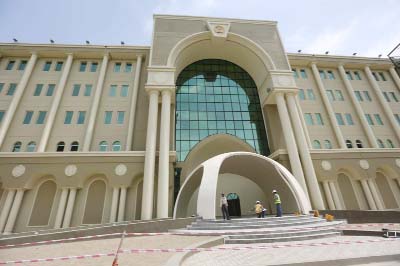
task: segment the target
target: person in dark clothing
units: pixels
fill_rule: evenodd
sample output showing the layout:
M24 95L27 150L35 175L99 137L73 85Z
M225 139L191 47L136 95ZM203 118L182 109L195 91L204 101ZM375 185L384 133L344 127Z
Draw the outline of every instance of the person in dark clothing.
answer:
M223 219L230 220L228 209L228 203L227 199L223 193L221 194L220 205L223 216Z

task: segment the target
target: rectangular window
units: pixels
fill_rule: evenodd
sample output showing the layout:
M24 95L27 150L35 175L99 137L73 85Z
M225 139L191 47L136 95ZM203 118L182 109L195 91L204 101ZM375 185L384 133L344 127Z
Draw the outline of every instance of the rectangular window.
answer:
M91 96L92 86L92 84L86 84L85 87L84 96Z
M117 124L122 124L124 123L124 119L125 113L124 111L118 111L117 114Z
M304 89L299 89L299 94L298 95L300 100L305 100L305 98Z
M379 81L378 74L377 76L376 72L372 72L372 74L376 81Z
M348 126L349 125L354 125L354 123L352 117L350 113L345 113L345 118Z
M47 112L45 111L39 111L39 113L38 117L36 121L36 124L44 124L44 123L46 116Z
M335 98L332 90L328 90L326 91L329 101L331 101L331 102L335 100Z
M324 125L322 117L320 113L315 113L316 119L316 124L319 125Z
M46 61L43 67L43 71L47 71L46 72L50 71L51 66L52 62L50 61Z
M4 87L4 83L0 83L0 93L1 93Z
M363 100L362 96L360 92L361 91L354 91L356 97L358 101L362 102Z
M132 63L126 63L125 68L125 72L132 72Z
M61 71L62 70L63 62L62 61L58 61L56 64L55 69L55 71Z
M23 124L30 124L33 114L33 111L26 111L25 117L23 121Z
M398 98L396 97L395 92L389 92L389 93L392 97L392 99L396 102L398 102Z
M117 85L112 85L110 86L109 95L111 97L115 97L117 93Z
M106 124L111 124L112 118L112 111L105 111L104 122Z
M9 88L7 92L7 95L11 96L14 95L15 91L17 87L17 84L15 83L10 83L9 86Z
M390 99L387 93L388 92L383 92L383 94L387 102L390 102Z
M78 117L77 124L84 124L85 122L86 111L79 111L78 113Z
M368 91L363 91L364 96L367 100L371 102L372 100L370 96Z
M344 101L344 98L342 93L341 90L335 90L335 95L336 93L335 97L336 95L336 100L340 101Z
M91 65L90 72L96 72L98 67L98 63L96 62L92 62Z
M307 125L314 125L314 123L313 118L311 113L305 113L304 116L305 120Z
M346 76L348 80L353 80L353 79L352 75L350 71L346 71L345 74L346 72Z
M27 60L21 60L19 65L18 70L19 70L23 71L26 67L27 63Z
M86 61L82 61L80 64L79 72L85 72L86 71L87 63Z
M334 75L333 71L329 70L328 72L327 70L328 76L328 77L330 80L334 80L335 79L335 75Z
M6 67L6 70L12 70L15 64L15 61L9 61Z
M49 84L47 89L46 96L52 96L54 92L55 88L55 84Z
M74 84L73 89L72 96L79 96L80 89L81 85L79 84Z
M119 62L117 63L115 63L114 66L114 72L120 72L121 70L121 63Z
M379 114L374 114L374 117L378 125L383 125L383 121L381 119Z
M43 86L43 84L37 84L35 89L33 97L34 96L40 96Z
M358 71L354 71L354 75L356 80L361 80L361 76L359 72Z
M300 72L301 76L303 79L307 79L307 74L305 69L301 69Z
M71 124L73 116L73 111L66 111L65 115L64 124Z
M0 123L1 123L4 116L5 112L6 111L2 110L0 112Z
M372 118L371 118L370 114L365 114L365 117L369 125L374 125Z
M335 113L335 114L337 121L338 125L344 125L344 121L342 115L339 113Z
M386 81L386 79L383 72L380 72L378 73L382 81Z
M128 96L128 92L129 86L127 85L122 85L121 90L120 96L122 97L126 97Z
M307 95L309 100L315 100L315 96L312 89L307 89Z
M299 77L296 69L292 69L293 73L293 77L296 79L300 78Z
M326 79L327 78L326 74L324 70L319 70L319 74L321 79Z
M400 125L400 115L398 114L396 114L394 115L399 125ZM4 112L4 111L3 110L3 112ZM0 121L1 121L1 120L0 119Z

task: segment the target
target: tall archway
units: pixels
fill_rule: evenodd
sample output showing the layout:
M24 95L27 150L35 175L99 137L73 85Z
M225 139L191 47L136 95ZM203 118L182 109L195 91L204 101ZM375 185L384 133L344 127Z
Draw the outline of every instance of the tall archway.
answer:
M341 194L343 198L345 206L345 209L350 210L360 210L360 206L358 204L357 200L350 177L343 173L340 173L337 179Z
M29 222L29 226L48 226L50 217L57 188L53 180L48 180L39 185L36 195Z
M106 190L106 183L102 180L99 179L94 181L90 184L88 189L83 220L83 224L101 224L103 216L105 198Z
M143 187L143 178L137 185L136 200L135 217L136 220L140 220L141 211L142 207L142 203Z
M376 183L377 185L383 200L386 208L388 209L392 209L399 208L400 206L397 205L396 200L391 189L386 176L382 173L377 171L376 176Z

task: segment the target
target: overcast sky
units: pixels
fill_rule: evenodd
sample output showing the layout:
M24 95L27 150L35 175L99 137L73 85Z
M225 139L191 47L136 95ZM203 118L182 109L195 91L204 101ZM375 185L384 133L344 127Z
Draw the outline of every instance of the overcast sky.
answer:
M37 43L48 43L51 37L58 43L83 44L87 39L93 44L119 44L121 40L130 45L151 45L152 19L153 14L170 14L235 18L269 20L277 21L281 36L287 52L295 52L300 49L307 53L323 53L329 50L331 54L344 55L350 55L355 51L361 56L376 56L380 54L387 55L400 41L400 0L273 0L151 0L0 0L0 42L11 42L14 37L20 42Z

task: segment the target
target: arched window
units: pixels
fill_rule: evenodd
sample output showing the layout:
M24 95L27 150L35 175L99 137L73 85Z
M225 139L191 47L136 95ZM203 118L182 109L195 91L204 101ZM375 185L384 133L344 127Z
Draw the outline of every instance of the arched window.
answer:
M321 149L321 145L320 141L316 140L314 140L313 143L313 148L316 149Z
M381 148L385 148L383 141L381 139L377 139L378 146Z
M58 142L57 146L57 150L55 151L59 152L63 152L65 147L65 142L61 141L59 142Z
M25 151L30 152L34 152L36 148L36 143L34 141L30 141L32 142L29 142L27 146L27 150Z
M324 145L326 149L332 149L332 145L330 141L331 140L324 140Z
M75 141L73 142L72 142L70 147L70 151L78 151L79 147L79 142Z
M394 144L393 143L390 139L387 139L386 142L387 142L387 146L390 148L395 148Z
M346 144L347 148L353 148L352 141L350 140L346 140Z
M108 149L108 145L107 141L101 141L99 144L99 151L107 151Z
M356 144L357 148L363 148L362 141L360 140L356 140Z
M120 141L114 141L112 145L112 151L120 151L121 149L121 145Z
M20 152L21 150L22 143L19 141L17 142L15 142L13 146L12 152Z

